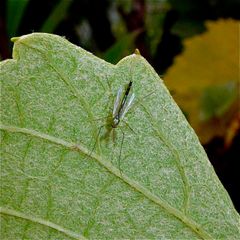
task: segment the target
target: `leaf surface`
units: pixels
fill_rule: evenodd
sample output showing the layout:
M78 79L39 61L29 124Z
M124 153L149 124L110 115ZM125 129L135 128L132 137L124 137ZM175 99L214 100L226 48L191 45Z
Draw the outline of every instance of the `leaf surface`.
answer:
M35 33L14 39L13 59L1 62L1 87L2 91L1 116L1 233L2 239L225 239L237 239L239 235L239 216L235 210L228 195L218 179L198 139L165 87L162 81L142 56L134 54L123 59L116 65L112 65L75 46L59 36L40 33ZM111 135L106 142L106 127L107 117L111 114L117 90L128 82L132 80L136 100L134 106L130 109L125 118L114 131L114 141Z

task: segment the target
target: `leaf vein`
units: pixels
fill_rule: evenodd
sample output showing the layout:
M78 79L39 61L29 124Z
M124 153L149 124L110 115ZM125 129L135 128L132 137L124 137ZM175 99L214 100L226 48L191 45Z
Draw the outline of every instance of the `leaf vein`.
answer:
M190 188L184 169L182 165L181 165L179 153L178 152L171 143L166 140L162 131L159 131L159 129L157 126L156 121L153 116L146 108L142 102L141 105L146 114L150 117L151 120L148 122L152 123L152 126L154 130L159 138L167 147L173 154L175 157L175 163L177 168L179 172L183 183L184 193L184 201L183 205L184 213L186 214L188 208L189 200L189 196Z
M3 207L0 207L0 213L3 214L19 218L43 225L44 226L48 227L60 232L64 233L65 235L70 237L74 239L82 240L86 240L86 238L81 235L63 227L54 223L50 221L45 220L37 217L30 216L21 212Z
M131 187L142 194L147 198L165 210L165 211L179 220L183 223L202 239L213 239L201 226L187 216L182 212L168 204L167 202L161 199L157 196L141 185L137 182L127 176L118 169L112 165L110 161L105 160L95 153L91 153L91 157L97 161L111 173L113 174L123 181ZM89 156L90 152L88 149L78 144L68 142L58 138L42 133L38 132L34 130L30 130L25 128L21 128L0 124L0 129L7 131L12 132L27 134L31 136L43 139L70 149L76 151L81 152Z

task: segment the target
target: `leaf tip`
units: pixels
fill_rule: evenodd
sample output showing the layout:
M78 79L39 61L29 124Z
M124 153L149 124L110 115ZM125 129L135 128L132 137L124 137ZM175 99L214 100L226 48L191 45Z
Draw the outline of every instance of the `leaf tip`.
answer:
M12 42L16 42L20 37L12 37L11 40Z
M136 48L134 52L136 55L141 55L140 51L138 51L140 50Z

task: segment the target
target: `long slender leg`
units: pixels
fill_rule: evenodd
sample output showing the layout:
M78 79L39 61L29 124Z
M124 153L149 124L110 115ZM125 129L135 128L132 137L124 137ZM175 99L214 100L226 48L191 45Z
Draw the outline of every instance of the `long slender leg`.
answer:
M135 135L136 133L130 125L123 119L122 121Z
M123 143L124 143L125 134L121 128L118 128L121 130L122 134L122 138L121 143L119 156L118 161L118 165L120 173L122 174L121 165L120 164L122 152Z
M113 145L112 150L109 154L110 160L111 158L111 163L113 163L114 156L115 154L116 140L116 129L112 128L111 129L109 133L109 139L113 138L112 139L112 141Z
M100 121L101 120L110 118L108 115L107 117L105 116L103 117L97 118L90 121L93 122Z
M96 146L99 139L100 134L102 129L104 126L103 124L102 127L101 125L98 131L97 138L96 136L96 141L95 141L92 149L89 155L88 156L88 157L92 157L91 156Z

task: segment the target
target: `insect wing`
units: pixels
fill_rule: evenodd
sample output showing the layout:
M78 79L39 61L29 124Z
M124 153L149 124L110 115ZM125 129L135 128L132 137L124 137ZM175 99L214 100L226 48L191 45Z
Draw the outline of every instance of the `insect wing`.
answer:
M135 94L133 93L129 96L128 100L129 99L125 104L122 111L121 110L120 118L123 119L126 113L127 113L131 106L135 97Z
M117 93L117 94L114 105L113 112L113 117L115 117L119 109L121 103L120 99L121 100L122 91L122 87L120 87Z

